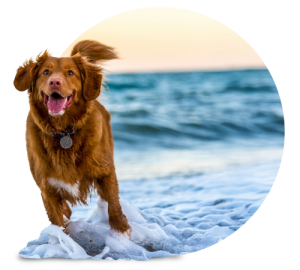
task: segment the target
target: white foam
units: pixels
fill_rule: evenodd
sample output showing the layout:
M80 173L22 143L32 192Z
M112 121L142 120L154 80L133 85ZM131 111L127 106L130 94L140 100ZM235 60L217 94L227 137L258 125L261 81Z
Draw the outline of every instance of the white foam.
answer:
M107 202L94 196L89 206L79 206L73 209L72 220L68 227L71 236L66 235L59 226L51 225L42 231L40 236L37 240L29 242L27 246L19 252L21 256L27 258L40 258L57 257L79 259L89 258L114 260L119 259L126 259L145 260L155 257L175 256L197 251L217 243L230 235L239 228L252 216L264 199L274 180L278 169L278 163L264 166L251 166L215 174L186 178L183 182L181 178L169 180L133 181L120 182L121 197L131 201L136 207L121 199L121 205L124 213L127 217L132 230L130 240L123 235L110 229L108 221Z
M233 230L226 228L214 228L211 234L204 234L201 230L193 228L184 222L172 224L161 225L150 221L154 216L148 215L134 207L123 201L121 203L124 213L128 218L132 230L130 242L124 235L110 229L108 224L107 207L107 203L99 198L95 209L87 220L79 220L71 222L68 228L71 237L67 236L59 227L52 225L43 230L38 240L28 243L28 246L20 251L21 256L27 258L40 258L57 257L79 259L90 258L99 259L109 257L112 259L127 259L146 260L154 257L171 256L179 255L198 250L204 247L203 238L206 243L212 244L215 243L231 234Z

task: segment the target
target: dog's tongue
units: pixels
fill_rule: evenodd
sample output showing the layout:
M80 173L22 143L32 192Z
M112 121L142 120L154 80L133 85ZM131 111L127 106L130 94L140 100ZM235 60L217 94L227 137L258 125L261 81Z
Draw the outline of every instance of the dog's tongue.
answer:
M52 96L50 96L48 102L48 107L52 113L59 113L63 108L65 103L65 99L63 97L55 98Z

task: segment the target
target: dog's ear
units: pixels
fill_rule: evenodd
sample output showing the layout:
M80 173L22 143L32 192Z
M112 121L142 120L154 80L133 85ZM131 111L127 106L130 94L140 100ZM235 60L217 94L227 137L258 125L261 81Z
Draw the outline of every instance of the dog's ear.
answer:
M84 79L83 88L83 94L84 98L88 101L95 99L100 95L102 80L101 68L95 65L90 64L86 64L84 67L85 71L82 75L83 75L83 81Z
M16 89L20 91L24 91L28 89L29 92L32 92L34 87L35 77L36 74L39 66L50 56L46 50L43 54L39 54L36 59L36 62L31 59L24 62L23 66L20 66L17 70L17 72L14 81L14 85Z
M20 91L24 91L30 88L31 84L33 80L34 75L37 65L37 63L33 61L31 59L29 60L24 62L23 66L21 66L17 69L17 73L14 80L14 85L16 89Z
M94 40L84 40L79 42L74 46L72 50L71 55L72 56L79 54L85 58L86 58L88 62L95 63L109 60L116 59L118 58L117 54L114 50L114 48L106 45Z
M101 73L102 71L101 67L98 66L94 64L88 62L78 54L76 54L76 55L72 57L79 69L81 74L83 98L84 96L85 100L90 101L97 98L100 94L102 82L103 77Z

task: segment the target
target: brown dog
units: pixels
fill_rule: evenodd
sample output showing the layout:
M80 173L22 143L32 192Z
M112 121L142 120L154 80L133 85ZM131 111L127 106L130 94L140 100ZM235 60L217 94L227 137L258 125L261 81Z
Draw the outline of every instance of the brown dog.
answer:
M95 188L99 196L108 202L109 223L112 228L130 237L131 229L126 218L123 213L120 205L118 184L115 171L113 155L113 141L110 122L110 115L107 111L96 99L99 95L102 81L102 68L96 65L96 61L103 61L117 58L113 49L96 41L85 40L78 43L74 46L70 57L61 58L51 57L47 51L37 57L35 61L29 60L18 68L14 83L17 90L21 91L28 90L29 95L30 109L27 120L26 142L29 162L32 175L41 191L42 197L50 222L58 226L67 226L71 215L71 211L66 201L75 206L77 202L85 204L91 188Z

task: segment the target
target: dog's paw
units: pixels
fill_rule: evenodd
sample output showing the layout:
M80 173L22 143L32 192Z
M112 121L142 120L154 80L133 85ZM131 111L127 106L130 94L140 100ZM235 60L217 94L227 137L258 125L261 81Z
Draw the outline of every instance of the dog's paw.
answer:
M69 219L64 215L63 216L64 228L66 224L67 226L70 222L71 224L71 220Z
M131 228L126 231L122 233L124 237L125 237L129 240L131 240Z
M69 236L70 234L70 233L66 228L62 230L62 232Z
M64 222L63 228L64 226L63 232L68 235L69 235L69 232L67 228L70 224L71 223L72 223L71 219L70 221L65 215L63 216Z

